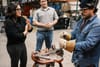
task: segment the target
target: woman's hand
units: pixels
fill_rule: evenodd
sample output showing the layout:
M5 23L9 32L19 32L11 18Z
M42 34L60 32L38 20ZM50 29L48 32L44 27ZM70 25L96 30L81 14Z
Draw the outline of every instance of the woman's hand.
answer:
M28 26L28 30L31 30L32 28L31 23L30 25L30 21L26 16L22 16L25 18L26 22L26 23Z
M26 30L22 33L26 36L28 33L28 24L26 24L25 29Z

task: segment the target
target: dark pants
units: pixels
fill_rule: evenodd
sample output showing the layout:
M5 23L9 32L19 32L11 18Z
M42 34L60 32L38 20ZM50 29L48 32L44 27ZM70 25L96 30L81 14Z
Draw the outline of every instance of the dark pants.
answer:
M93 64L89 64L91 65L87 65L86 67L97 67ZM76 65L75 67L82 67L80 65Z
M46 64L46 67L54 67L55 65L55 63L53 62L49 63L51 64Z
M26 67L27 61L27 56L26 47L24 43L20 44L13 45L15 44L11 45L8 45L7 48L8 53L11 59L11 67L18 67L18 63L20 59L20 67Z
M53 61L52 63L46 64L46 67L54 67L55 63ZM35 62L33 66L34 67L39 67L39 64Z

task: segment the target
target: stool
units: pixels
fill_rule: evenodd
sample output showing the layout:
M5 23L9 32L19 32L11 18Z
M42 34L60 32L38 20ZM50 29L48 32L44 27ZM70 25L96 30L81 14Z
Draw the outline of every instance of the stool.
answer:
M46 64L55 63L55 62L59 64L59 67L63 67L62 63L61 63L63 60L63 56L62 58L63 54L63 50L61 49L56 49L58 50L54 49L56 50L51 50L47 52L46 53L43 49L41 52L32 52L31 59L32 57L32 59L35 63L34 62L33 67L35 67L39 64Z

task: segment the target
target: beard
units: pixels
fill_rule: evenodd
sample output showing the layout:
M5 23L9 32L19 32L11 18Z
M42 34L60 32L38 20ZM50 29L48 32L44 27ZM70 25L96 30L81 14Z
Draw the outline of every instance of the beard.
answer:
M82 15L83 19L87 20L91 18L92 17L91 14L85 15L82 13Z

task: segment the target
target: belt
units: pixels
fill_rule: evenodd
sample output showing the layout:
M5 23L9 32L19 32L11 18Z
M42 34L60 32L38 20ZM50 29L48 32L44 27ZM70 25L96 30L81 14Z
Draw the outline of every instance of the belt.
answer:
M40 32L49 32L53 30L51 30L37 30Z

